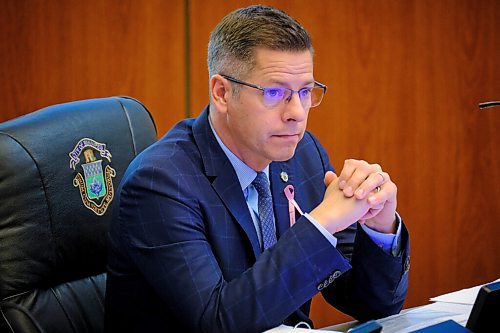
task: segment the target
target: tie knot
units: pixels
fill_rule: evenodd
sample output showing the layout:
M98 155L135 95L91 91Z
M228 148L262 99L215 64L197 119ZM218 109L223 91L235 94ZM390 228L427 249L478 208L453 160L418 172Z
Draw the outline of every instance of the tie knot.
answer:
M262 172L258 172L256 177L252 183L256 189L259 196L267 197L270 196L270 188L268 179L265 173L261 171Z

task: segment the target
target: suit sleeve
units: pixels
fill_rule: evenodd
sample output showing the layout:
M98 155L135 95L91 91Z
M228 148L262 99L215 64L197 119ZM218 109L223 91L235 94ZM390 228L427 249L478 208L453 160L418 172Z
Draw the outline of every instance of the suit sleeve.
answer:
M408 284L409 254L409 242L406 228L403 224L402 237L406 247L399 256L393 256L385 252L377 246L361 228L357 228L354 244L352 250L351 269L340 277L330 286L322 291L324 298L335 307L359 320L366 320L379 318L398 313L402 308L406 296ZM342 243L338 245L350 248L348 244Z
M402 251L395 257L385 252L375 244L359 225L355 224L349 228L333 235L337 238L337 249L347 257L350 261L352 268L330 284L321 290L324 297L329 303L345 313L350 315L359 320L366 320L388 316L399 312L402 308L407 292L408 284L409 256L409 237L408 232L404 224L402 225L401 242ZM326 152L315 137L309 134L316 145L325 171L334 169L330 163Z

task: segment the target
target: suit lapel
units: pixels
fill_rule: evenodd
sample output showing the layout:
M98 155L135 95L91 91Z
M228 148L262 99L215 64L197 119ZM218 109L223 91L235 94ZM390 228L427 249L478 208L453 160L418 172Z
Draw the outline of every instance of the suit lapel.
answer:
M270 164L270 171L271 187L273 199L273 205L277 228L277 235L278 239L290 226L290 220L288 210L288 202L284 192L285 187L291 183L293 186L294 176L289 162L274 162ZM288 178L285 182L286 176Z
M257 259L261 252L261 250L256 231L248 207L241 189L241 187L231 163L228 161L221 169L219 174L215 179L212 186L233 216L236 221L244 231L251 243L254 254Z
M213 179L212 184L213 188L235 220L242 228L251 244L256 259L261 252L257 234L246 202L236 174L230 162L218 143L212 132L208 119L208 106L196 120L193 126L193 132L196 143L201 153L206 175L209 179Z

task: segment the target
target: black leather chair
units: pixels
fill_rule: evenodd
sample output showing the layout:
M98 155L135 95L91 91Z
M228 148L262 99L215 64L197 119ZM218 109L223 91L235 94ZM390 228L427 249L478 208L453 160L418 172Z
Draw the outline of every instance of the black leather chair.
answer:
M79 101L53 106L0 124L0 332L103 332L107 232L112 216L115 191L128 164L138 153L156 140L156 129L150 114L138 101L125 97L107 98Z

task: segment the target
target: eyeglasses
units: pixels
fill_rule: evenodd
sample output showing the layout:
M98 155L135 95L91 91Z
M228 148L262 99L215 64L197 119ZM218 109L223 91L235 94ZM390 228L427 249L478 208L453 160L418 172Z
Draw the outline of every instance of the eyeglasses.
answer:
M320 104L327 89L327 86L317 81L314 82L314 87L305 87L299 90L295 90L283 87L273 87L265 88L245 82L223 74L220 75L231 82L261 90L263 94L263 104L267 107L272 108L278 106L283 101L289 102L291 99L294 93L297 93L300 99L302 106L306 109L318 106Z

